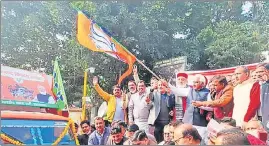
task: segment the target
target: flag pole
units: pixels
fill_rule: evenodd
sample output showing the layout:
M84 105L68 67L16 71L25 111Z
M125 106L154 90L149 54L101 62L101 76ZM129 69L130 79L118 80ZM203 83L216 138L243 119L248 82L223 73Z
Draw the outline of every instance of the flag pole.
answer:
M159 80L162 79L158 76L151 70L140 60L136 58L136 61L140 64L146 69L154 76Z
M150 69L140 60L127 49L120 43L114 38L111 36L112 40L113 40L119 44L124 50L135 57L136 61L140 64L146 69L154 76L159 80L162 79L158 76Z
M87 80L88 73L88 70L85 70L84 73L84 83L83 90L82 105L82 110L81 117L81 121L83 121L87 119L86 116L86 103L87 89L87 82L88 78Z

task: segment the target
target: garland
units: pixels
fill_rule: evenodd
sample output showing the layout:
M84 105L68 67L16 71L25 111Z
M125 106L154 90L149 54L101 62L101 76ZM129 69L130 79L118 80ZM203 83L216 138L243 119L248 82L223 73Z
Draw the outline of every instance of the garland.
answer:
M80 145L77 137L75 133L76 129L75 131L75 123L70 119L72 121L71 126L74 137L76 145Z
M5 134L1 133L1 137L3 140L15 145L24 145L24 144L10 137Z
M58 144L66 134L67 133L70 126L73 127L71 129L73 133L75 134L75 127L74 122L70 119L69 119L67 124L63 131L60 135L54 142L52 145L58 145ZM80 145L79 144L77 137L74 135L74 137L76 145Z

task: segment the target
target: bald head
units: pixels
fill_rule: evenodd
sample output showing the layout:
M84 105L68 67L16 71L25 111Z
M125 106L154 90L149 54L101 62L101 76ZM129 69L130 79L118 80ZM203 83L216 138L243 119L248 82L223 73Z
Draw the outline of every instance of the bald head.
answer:
M183 125L179 125L175 128L174 135L174 141L176 144L177 145L185 145L200 144L200 143L202 139L198 132L196 128L195 128L190 124L181 124Z

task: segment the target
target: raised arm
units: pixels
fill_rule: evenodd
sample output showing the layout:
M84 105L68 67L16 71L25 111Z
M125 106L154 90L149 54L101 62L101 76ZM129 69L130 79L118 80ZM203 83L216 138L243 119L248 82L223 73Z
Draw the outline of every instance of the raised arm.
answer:
M140 80L140 79L138 75L138 70L136 65L134 65L133 72L133 77L137 85L138 83Z
M98 77L95 76L93 79L93 83L94 87L97 92L105 101L109 101L109 100L112 95L111 95L106 92L99 86L98 81Z
M144 102L145 106L150 110L153 106L153 95L151 91L147 96Z

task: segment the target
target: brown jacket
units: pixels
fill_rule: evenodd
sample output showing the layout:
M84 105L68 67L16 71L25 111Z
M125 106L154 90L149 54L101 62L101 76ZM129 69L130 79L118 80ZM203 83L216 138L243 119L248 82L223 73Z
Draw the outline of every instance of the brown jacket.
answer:
M216 94L215 99L216 100L211 101L207 101L207 105L210 106L214 107L214 117L217 119L222 119L224 117L232 117L233 107L234 107L233 98L233 86L229 85L227 85L224 89Z

